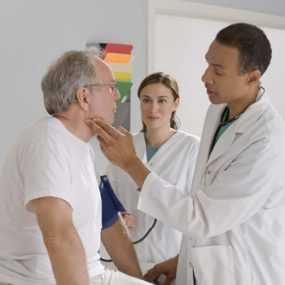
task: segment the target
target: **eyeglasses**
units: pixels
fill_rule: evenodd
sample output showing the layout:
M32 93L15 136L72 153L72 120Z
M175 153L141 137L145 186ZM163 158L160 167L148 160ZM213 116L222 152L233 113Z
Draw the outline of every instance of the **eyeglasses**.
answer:
M115 83L93 83L85 85L83 86L87 88L88 87L108 87L111 93L112 93L116 92L116 94L118 90L117 85L117 83L113 82Z

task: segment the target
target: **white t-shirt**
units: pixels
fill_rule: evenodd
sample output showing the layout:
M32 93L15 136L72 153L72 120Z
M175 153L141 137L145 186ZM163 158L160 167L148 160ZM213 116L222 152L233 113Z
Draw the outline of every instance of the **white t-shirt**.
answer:
M92 150L89 144L84 142L68 131L60 121L52 117L41 120L23 133L9 154L4 164L0 179L0 282L6 282L18 285L41 285L55 283L54 277L46 248L34 213L28 210L26 206L32 199L50 196L60 198L69 203L73 210L73 222L78 232L86 252L90 278L102 273L104 269L99 260L99 254L101 227L101 199L95 175Z

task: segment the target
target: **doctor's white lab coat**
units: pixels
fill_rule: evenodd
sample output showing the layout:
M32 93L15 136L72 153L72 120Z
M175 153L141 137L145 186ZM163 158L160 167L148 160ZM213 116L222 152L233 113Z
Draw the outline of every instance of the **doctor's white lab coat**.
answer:
M158 174L162 178L172 184L176 185L176 190L186 197L190 193L195 165L198 152L199 142L196 137L177 129L177 132L166 141L158 150L152 158L147 162L144 133L140 132L133 136L133 140L136 152L139 157L147 166ZM175 256L179 253L182 237L182 233L174 228L164 224L158 221L155 227L143 242L135 245L136 252L143 271L146 271L156 264L166 260ZM110 164L107 173L113 189L121 201L128 212L135 216L136 222L136 227L130 231L132 241L138 240L145 234L152 224L154 219L150 216L138 210L137 205L140 193L136 184L128 174L115 165Z
M281 118L264 95L247 109L224 133L220 138L209 156L209 149L225 106L219 105L209 107L205 123L199 151L192 189L194 195L186 198L175 190L175 186L168 183L153 172L148 175L142 188L138 208L158 219L175 227L184 233L183 253L179 266L179 279L176 284L181 285L192 284L192 270L194 269L198 285L280 285L285 284L285 137L285 125Z

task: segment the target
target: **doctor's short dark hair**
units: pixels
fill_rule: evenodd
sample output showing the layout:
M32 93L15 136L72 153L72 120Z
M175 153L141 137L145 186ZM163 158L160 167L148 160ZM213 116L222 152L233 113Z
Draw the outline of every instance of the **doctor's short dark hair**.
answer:
M272 57L272 52L271 45L265 33L261 29L254 25L245 23L236 23L226 27L217 33L215 40L221 44L231 47L237 48L239 52L240 56L240 68L241 73L243 73L254 70L259 70L262 75L265 72L269 65Z
M179 89L177 81L170 75L163 72L157 72L151 74L144 78L142 82L140 84L138 90L138 96L140 99L141 91L147 86L153 84L161 84L163 85L170 90L173 96L174 101L180 97L179 93ZM180 127L176 118L176 112L174 111L171 116L170 123L170 127L177 130ZM146 127L144 123L143 122L143 127L142 131L144 132L146 131Z

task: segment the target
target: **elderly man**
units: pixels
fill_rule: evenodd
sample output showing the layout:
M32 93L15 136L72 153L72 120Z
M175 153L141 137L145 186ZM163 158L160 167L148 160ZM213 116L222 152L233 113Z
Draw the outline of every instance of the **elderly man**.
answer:
M133 178L141 192L138 208L185 233L184 240L178 264L177 284L230 285L268 285L283 284L285 277L285 224L284 220L285 210L285 184L283 167L285 163L285 126L283 120L271 104L261 85L261 78L271 61L271 48L270 43L264 32L256 26L244 23L236 23L222 29L211 44L205 57L208 65L202 78L211 102L204 125L192 188L192 195L188 197L175 190L176 186L165 181L153 172L146 168L136 155L130 135L124 130L117 130L100 120L93 122L94 131L98 134L102 147L109 159L122 168ZM177 264L177 260L171 260L169 264L163 264L153 269L148 275L149 280L153 280L161 273L167 274L168 281L174 276Z
M51 116L37 122L23 133L9 154L4 164L0 180L0 284L27 285L38 285L57 284L61 285L118 284L149 284L141 280L118 272L105 270L100 261L99 250L101 235L101 200L94 170L94 155L88 142L93 136L91 128L86 124L86 120L96 115L111 123L114 116L116 95L115 82L110 68L91 51L70 51L61 56L49 69L42 81L45 108ZM102 233L103 242L120 269L134 275L141 275L133 248L117 222Z

